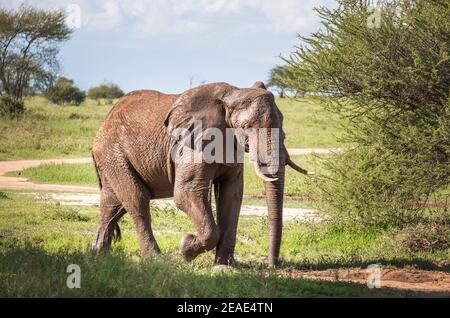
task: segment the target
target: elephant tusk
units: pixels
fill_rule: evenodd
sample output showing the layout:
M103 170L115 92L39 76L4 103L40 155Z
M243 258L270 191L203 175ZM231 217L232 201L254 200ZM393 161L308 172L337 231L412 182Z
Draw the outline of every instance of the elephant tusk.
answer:
M289 158L286 163L292 168L298 172L299 172L306 175L313 175L316 173L312 172L309 172L306 170L302 168L295 163Z
M268 182L273 182L278 180L278 178L272 178L265 176L263 172L261 171L260 167L256 161L253 164L255 171L258 177L259 177L265 181Z

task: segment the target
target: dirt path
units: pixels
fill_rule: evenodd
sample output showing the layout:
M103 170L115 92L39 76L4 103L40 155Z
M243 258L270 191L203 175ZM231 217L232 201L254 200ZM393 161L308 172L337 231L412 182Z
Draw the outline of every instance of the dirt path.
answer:
M44 184L37 184L29 181L25 178L4 176L9 172L23 170L27 168L39 166L39 165L52 163L59 164L66 163L70 164L89 163L93 161L88 157L87 158L57 159L43 159L29 160L7 161L0 161L0 189L22 189L35 190L54 191L77 192L85 192L90 193L98 191L97 187L78 186L70 185ZM303 155L316 153L317 154L326 154L340 151L340 148L289 148L288 150L291 155Z
M62 205L77 206L99 206L100 196L98 193L77 193L59 192L40 194L32 192L27 192L22 194L40 198L44 202L56 202ZM283 208L283 216L284 220L319 221L318 211L312 209L290 208ZM242 205L240 215L263 217L267 215L267 208L264 206L258 206ZM177 209L172 199L159 199L151 201L151 206L155 206L161 208L168 208Z
M0 161L0 189L48 191L57 191L63 193L53 193L49 194L51 200L64 204L71 205L98 205L99 199L98 188L96 187L50 184L39 184L31 182L22 177L13 177L5 176L8 172L24 170L24 169L50 163L59 164L69 164L92 163L92 158L75 158L71 159L54 159L32 160L6 161ZM318 220L316 210L308 209L288 208L284 208L284 220ZM331 149L317 148L296 148L287 150L293 155L302 155L314 153L318 153L323 154L340 150L336 148ZM243 205L241 209L241 215L265 216L268 209L264 206L253 206ZM173 200L153 200L152 203L162 207L168 206L175 207Z
M414 269L393 269L380 267L380 282L379 286L382 288L388 288L394 291L402 291L399 295L404 295L404 291L428 295L437 296L450 297L450 273L438 271L429 271ZM291 271L280 271L280 275L287 277L301 277L308 278L331 281L337 281L367 284L371 274L365 269L335 269L333 270L311 271L289 270Z
M34 160L4 161L0 161L0 189L15 189L13 190L22 189L32 190L53 191L82 192L98 192L98 187L92 187L68 185L44 184L37 184L29 181L25 178L19 177L13 177L5 176L5 174L9 172L23 170L27 168L39 166L39 165L52 163L59 164L65 163L72 164L88 163L92 162L92 158L76 158L72 159L56 159Z

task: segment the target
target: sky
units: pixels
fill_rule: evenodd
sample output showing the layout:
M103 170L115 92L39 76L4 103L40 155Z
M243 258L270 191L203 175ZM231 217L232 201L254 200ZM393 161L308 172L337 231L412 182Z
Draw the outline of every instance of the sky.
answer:
M83 89L106 82L116 83L126 92L138 89L153 89L169 93L180 92L204 82L226 82L239 87L249 87L256 81L266 81L271 67L283 63L279 56L288 56L299 43L296 34L307 35L321 27L313 7L323 6L334 7L336 2L332 0L124 0L2 0L0 7L17 8L22 4L43 9L63 9L68 15L67 23L74 29L71 39L62 45L60 53L61 72L65 76L75 80L76 84Z

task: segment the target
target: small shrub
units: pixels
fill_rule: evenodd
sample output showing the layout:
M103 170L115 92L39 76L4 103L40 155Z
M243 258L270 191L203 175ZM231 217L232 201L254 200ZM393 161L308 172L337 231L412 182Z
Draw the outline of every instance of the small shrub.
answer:
M117 85L112 83L106 83L89 89L87 94L89 98L97 100L102 99L114 99L122 97L124 93L121 88Z
M432 252L438 250L444 250L450 248L450 222L436 222L406 226L402 231L400 231L396 238L400 245L414 252L423 251Z
M71 113L68 118L71 120L84 120L89 119L89 116L82 115L75 113Z
M79 105L85 100L86 96L84 92L80 90L77 86L75 86L73 81L63 77L60 77L53 86L49 87L44 93L45 97L49 99L52 102L59 105L64 104L70 104Z
M24 105L23 101L8 95L4 95L6 96L0 96L0 117L8 116L12 116L13 117L22 114L24 110Z

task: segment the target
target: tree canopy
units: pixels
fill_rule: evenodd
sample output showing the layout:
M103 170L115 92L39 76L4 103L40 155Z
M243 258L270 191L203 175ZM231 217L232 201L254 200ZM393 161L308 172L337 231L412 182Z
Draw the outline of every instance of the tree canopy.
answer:
M348 121L345 143L352 146L329 163L331 173L323 188L323 195L340 216L354 212L367 221L386 217L395 218L400 221L422 206L433 196L442 196L442 190L448 187L450 176L449 162L450 150L450 2L443 0L380 1L377 9L372 6L373 1L357 0L339 0L337 9L320 8L316 10L322 21L322 29L308 37L299 36L300 44L285 61L292 74L282 80L290 87L323 96L328 108Z
M10 96L18 100L22 99L24 88L34 86L41 90L51 84L55 78L59 68L57 57L60 43L70 38L71 30L65 25L65 15L63 11L48 11L22 6L17 10L0 9L0 94Z
M91 87L88 91L88 97L94 99L113 99L123 97L124 93L121 88L117 85L112 83L106 83L93 87Z

